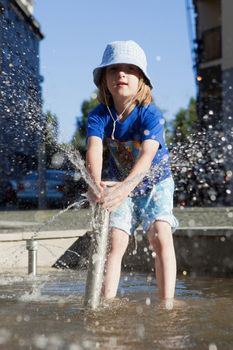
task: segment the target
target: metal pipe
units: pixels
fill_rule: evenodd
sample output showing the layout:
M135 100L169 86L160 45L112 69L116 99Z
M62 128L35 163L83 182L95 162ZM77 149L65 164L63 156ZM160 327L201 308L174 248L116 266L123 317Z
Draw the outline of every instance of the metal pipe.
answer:
M92 309L96 309L100 304L101 292L103 282L104 274L104 268L106 259L108 242L109 222L109 212L101 207L100 205L97 205L95 210L94 217L94 224L91 243L91 248L90 253L89 264L86 283L86 288L85 292L84 305Z
M32 275L36 276L37 272L37 257L38 243L34 239L30 239L26 241L26 248L28 251L28 274L32 274Z

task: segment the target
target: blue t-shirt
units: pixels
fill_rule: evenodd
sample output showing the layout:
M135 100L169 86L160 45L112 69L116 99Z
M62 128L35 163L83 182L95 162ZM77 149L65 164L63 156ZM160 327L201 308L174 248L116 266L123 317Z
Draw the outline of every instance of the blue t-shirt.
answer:
M159 148L152 162L151 168L149 172L137 187L137 190L144 190L148 188L171 175L169 153L164 138L164 119L161 112L153 103L145 106L136 106L127 117L125 120L116 122L116 126L114 134L114 141L111 137L113 129L113 121L105 104L99 104L96 108L91 111L88 116L87 133L87 137L94 136L100 137L103 141L105 139L110 152L108 175L110 180L115 180L122 181L129 173L138 158L142 142L149 139L155 140L159 142ZM112 115L116 121L117 115L115 108L111 107Z

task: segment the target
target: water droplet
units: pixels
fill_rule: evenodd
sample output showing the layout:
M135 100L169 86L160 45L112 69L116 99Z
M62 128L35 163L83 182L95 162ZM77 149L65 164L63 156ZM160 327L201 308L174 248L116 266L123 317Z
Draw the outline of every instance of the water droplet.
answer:
M215 195L211 195L210 197L211 201L216 201L216 196Z
M0 345L2 345L6 343L10 340L11 335L10 331L5 328L0 328Z
M162 125L166 124L165 123L165 119L163 118L161 119L160 119L159 123Z
M52 158L51 163L54 168L58 168L61 167L65 159L65 157L63 153L58 152L56 153L52 156Z
M17 322L21 322L23 319L22 315L17 315L16 320Z
M95 264L100 258L98 254L93 254L92 257L92 263Z
M71 350L82 350L81 346L77 344L73 343L71 344L70 344L68 349Z
M48 338L46 336L42 335L35 335L34 339L33 340L34 345L38 348L41 349L45 349L48 343Z
M151 282L152 281L152 277L151 276L147 276L147 280L146 278L147 282Z
M94 349L94 343L92 341L88 340L84 340L83 339L82 344L85 350L86 349Z
M196 220L193 219L189 220L188 224L190 227L194 227L195 225L195 221Z
M143 338L145 333L145 328L143 324L139 324L138 326L137 324L137 329L136 329L138 337L141 338Z
M29 315L25 315L24 317L24 321L27 322L31 321L30 320L30 316Z
M139 233L136 235L136 238L139 243L140 242L143 240L143 235Z
M97 95L94 91L91 95L92 100L93 99L96 99L97 97Z
M138 314L142 314L143 312L143 307L140 305L139 305L136 307L136 311Z
M149 130L144 130L144 135L147 136L151 133L150 132Z
M172 310L173 308L173 303L174 305L173 300L174 299L168 300L170 299L166 300L165 301L165 308L168 310Z

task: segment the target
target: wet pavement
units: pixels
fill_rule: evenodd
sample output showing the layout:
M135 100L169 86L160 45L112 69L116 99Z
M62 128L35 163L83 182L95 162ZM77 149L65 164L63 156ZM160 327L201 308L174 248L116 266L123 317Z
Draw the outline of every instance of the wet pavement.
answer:
M184 276L178 279L176 289L176 301L172 308L160 302L157 295L158 291L153 274L143 274L123 273L117 298L110 302L103 302L99 310L94 312L83 308L83 300L85 285L86 272L70 271L55 271L48 270L34 279L24 275L0 275L0 348L6 350L24 349L71 350L99 349L104 350L153 350L181 349L204 350L232 350L233 338L232 330L233 318L233 279L204 277L193 278Z

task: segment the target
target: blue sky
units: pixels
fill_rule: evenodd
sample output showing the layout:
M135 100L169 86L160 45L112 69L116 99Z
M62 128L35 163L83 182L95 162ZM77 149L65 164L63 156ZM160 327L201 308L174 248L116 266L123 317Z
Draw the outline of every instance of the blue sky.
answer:
M182 107L187 107L190 97L196 95L194 76L192 68L191 54L189 40L185 0L146 0L142 1L136 0L87 0L83 1L73 0L62 1L46 0L35 0L34 15L41 25L41 29L45 37L40 46L41 74L44 78L42 86L44 103L43 111L50 110L57 115L59 122L59 141L70 142L76 127L76 117L81 115L80 109L83 101L90 98L95 89L92 77L92 70L100 63L103 51L108 43L115 40L135 40L146 52L148 63L148 72L154 85L153 94L156 103L164 112L165 117L169 120L174 117L175 113Z

